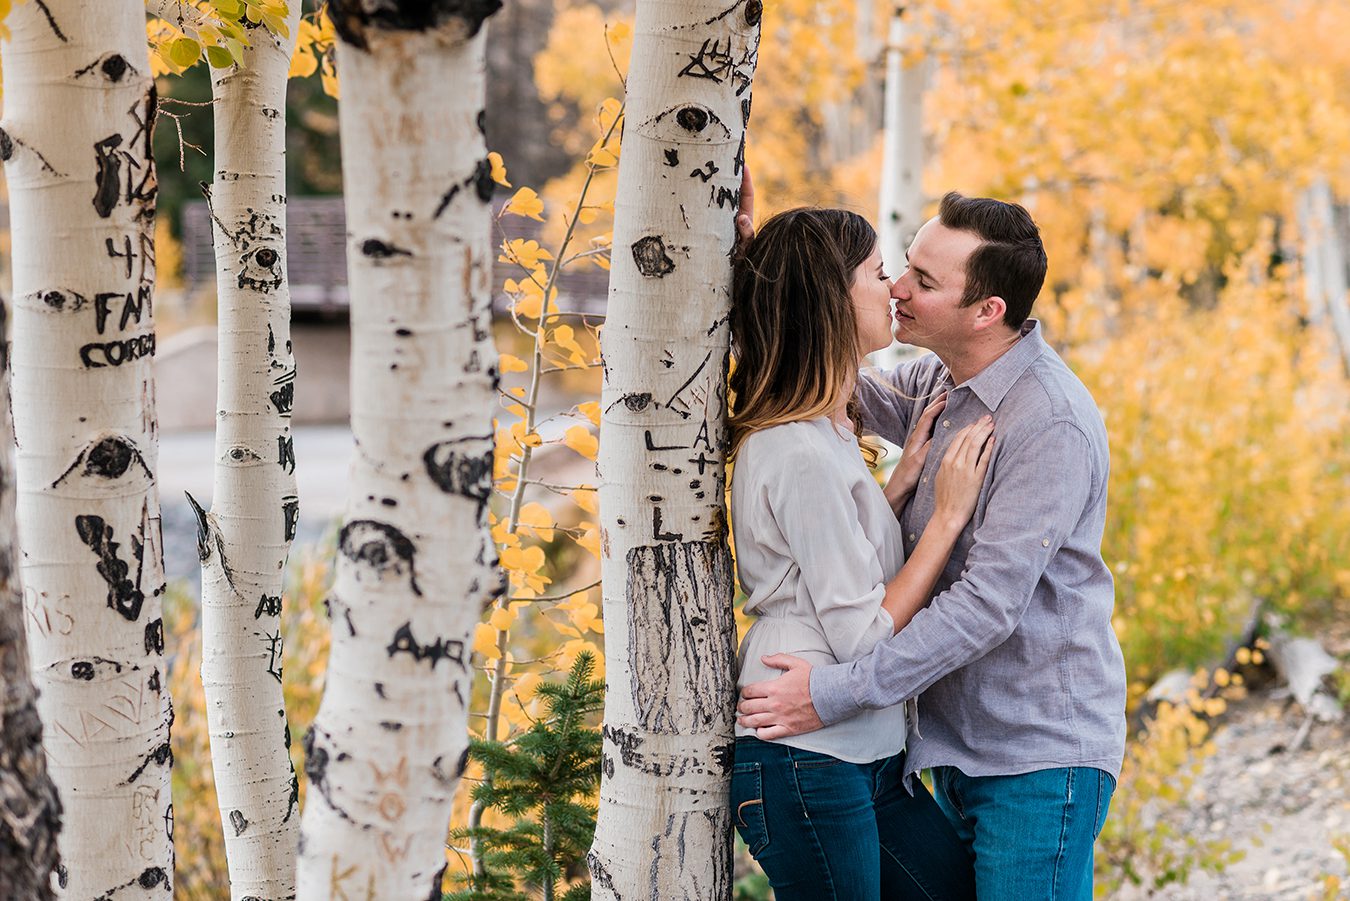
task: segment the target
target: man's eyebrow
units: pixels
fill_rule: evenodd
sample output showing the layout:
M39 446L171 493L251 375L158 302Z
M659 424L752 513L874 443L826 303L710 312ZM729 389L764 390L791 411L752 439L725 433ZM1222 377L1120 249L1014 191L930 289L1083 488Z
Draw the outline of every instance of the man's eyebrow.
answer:
M931 283L935 286L940 287L941 283L929 272L913 264L910 260L908 250L905 254L906 262L910 269L919 275L923 279Z

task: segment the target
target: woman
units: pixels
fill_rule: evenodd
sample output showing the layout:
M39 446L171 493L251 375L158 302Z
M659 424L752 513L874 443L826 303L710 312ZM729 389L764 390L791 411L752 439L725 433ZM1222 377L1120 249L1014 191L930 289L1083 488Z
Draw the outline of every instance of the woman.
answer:
M937 476L938 513L906 562L896 512L914 489L942 398L930 404L884 493L870 474L858 444L859 426L852 399L857 370L866 355L891 343L890 280L883 269L875 232L861 216L842 210L797 209L774 216L764 224L735 265L731 324L737 365L731 378L734 469L731 506L739 575L748 599L745 610L759 616L741 644L739 686L777 676L759 661L766 655L785 651L819 664L854 660L900 629L925 604L962 528L971 515L991 458L992 422L988 417L964 430L952 444ZM736 827L771 881L778 901L974 898L972 865L966 851L927 790L916 781L912 796L901 780L908 720L903 707L872 711L808 734L771 742L738 725L731 802Z

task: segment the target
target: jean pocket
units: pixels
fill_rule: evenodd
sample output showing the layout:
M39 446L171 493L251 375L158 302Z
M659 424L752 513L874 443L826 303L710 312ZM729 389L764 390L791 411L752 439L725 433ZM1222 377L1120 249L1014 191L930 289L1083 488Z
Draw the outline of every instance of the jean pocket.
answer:
M757 762L734 763L731 784L730 797L734 824L741 837L745 842L752 857L757 857L769 845L769 836L764 808L761 768L761 764Z
M790 752L794 768L801 770L821 769L838 766L845 762L840 759L824 753L794 749Z

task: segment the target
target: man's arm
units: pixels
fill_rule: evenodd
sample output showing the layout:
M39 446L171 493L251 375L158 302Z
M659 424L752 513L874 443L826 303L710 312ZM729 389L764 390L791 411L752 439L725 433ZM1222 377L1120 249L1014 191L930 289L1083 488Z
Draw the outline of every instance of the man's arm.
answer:
M1019 623L1051 558L1058 552L1083 515L1095 488L1092 454L1087 437L1071 422L1056 422L1013 447L1004 447L994 466L994 476L983 522L975 533L962 578L920 611L901 632L878 644L870 654L849 663L816 667L785 654L764 658L766 665L788 671L780 679L746 685L738 705L738 721L766 740L802 733L851 717L864 709L890 707L921 692L941 677L977 659L1007 639Z
M849 717L863 709L887 707L917 695L941 677L977 659L1007 639L1017 627L1050 560L1059 551L1083 515L1094 487L1092 452L1086 436L1071 422L1056 422L1007 452L1007 458L995 463L995 475L982 524L975 533L962 578L915 615L904 631L876 646L872 654L847 664L812 668L809 691L819 717L826 725Z

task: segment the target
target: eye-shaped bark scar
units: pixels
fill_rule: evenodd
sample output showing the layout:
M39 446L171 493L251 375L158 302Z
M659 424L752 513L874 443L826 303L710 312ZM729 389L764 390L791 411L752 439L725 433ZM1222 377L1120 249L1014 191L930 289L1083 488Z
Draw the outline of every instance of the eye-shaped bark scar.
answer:
M140 71L129 63L126 58L115 52L109 52L100 56L93 62L74 73L74 77L78 79L90 75L101 78L112 84L120 84L129 73L134 77L140 75Z
M125 436L107 434L83 449L68 469L51 484L54 489L71 477L90 478L106 482L115 482L135 468L145 475L146 481L153 481L153 476L136 444Z
M490 499L492 488L493 456L492 441L490 437L473 437L438 443L429 447L422 457L429 477L436 486L446 493L457 494L476 501L481 508Z
M406 576L413 591L418 596L423 595L416 581L415 566L415 547L402 531L387 523L367 519L348 522L341 530L339 538L339 551L352 562L369 568L380 582L390 577L401 579Z
M240 258L240 268L237 278L237 284L240 289L246 288L266 293L279 287L282 283L281 258L275 249L266 246L246 251Z
M701 104L689 103L667 109L637 126L638 133L659 143L684 145L695 144L719 145L732 143L734 139L730 130L714 112Z

